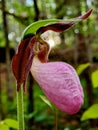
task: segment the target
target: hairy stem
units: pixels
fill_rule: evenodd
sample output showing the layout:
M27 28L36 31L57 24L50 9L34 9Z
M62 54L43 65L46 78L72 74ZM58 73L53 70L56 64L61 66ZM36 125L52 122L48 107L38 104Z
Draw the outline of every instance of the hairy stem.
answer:
M23 98L23 87L21 86L19 91L17 93L17 111L18 125L18 130L24 130L24 111Z
M55 130L58 130L58 109L56 107L55 114Z

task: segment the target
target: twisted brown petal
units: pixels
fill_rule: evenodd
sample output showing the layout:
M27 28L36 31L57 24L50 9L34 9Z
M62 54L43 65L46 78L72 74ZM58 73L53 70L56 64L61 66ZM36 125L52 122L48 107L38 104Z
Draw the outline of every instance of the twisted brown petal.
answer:
M37 34L41 34L48 30L51 30L57 32L62 32L68 29L73 25L76 23L74 22L60 22L58 23L52 24L45 26L42 27L37 30Z
M77 17L71 20L73 21L69 22L60 22L52 24L47 25L39 28L36 33L36 34L40 34L39 35L43 33L48 30L51 30L57 32L62 32L68 29L73 26L73 25L79 21L81 21L87 19L89 17L93 10L92 9L88 11L88 12L81 16Z

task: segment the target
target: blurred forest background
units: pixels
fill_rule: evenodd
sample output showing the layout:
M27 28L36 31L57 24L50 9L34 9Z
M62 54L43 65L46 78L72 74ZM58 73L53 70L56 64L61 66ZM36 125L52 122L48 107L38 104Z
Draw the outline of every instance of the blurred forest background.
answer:
M3 122L7 125L11 124L11 122L7 124L5 120L10 119L17 120L17 116L16 93L16 82L12 74L11 67L11 60L16 51L23 31L27 26L33 22L43 19L53 19L51 18L66 19L73 18L83 14L90 9L93 8L93 14L86 20L77 24L69 30L61 34L49 32L49 36L48 38L50 42L52 49L49 57L50 61L63 61L68 63L75 67L80 78L83 88L85 96L84 99L84 104L81 109L77 114L73 115L68 115L55 108L52 109L50 104L44 95L42 91L38 85L33 79L30 74L27 83L27 91L24 95L24 102L26 130L54 130L57 124L58 126L58 130L98 130L98 0L0 0L0 127ZM8 129L12 130L15 129L9 126Z

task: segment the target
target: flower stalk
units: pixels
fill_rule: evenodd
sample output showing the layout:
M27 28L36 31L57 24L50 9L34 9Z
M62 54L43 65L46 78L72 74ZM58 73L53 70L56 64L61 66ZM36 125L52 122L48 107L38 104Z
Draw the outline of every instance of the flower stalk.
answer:
M23 95L23 87L21 87L19 92L18 90L17 93L17 111L18 125L18 130L24 130L24 108Z
M24 130L24 114L23 95L23 91L25 91L25 88L26 80L30 71L34 79L38 82L46 96L53 102L56 107L65 112L68 114L73 114L77 113L80 109L83 103L83 100L84 96L82 87L78 76L74 68L70 65L64 62L48 62L48 57L50 50L49 44L42 39L41 38L41 34L49 30L51 30L55 32L62 32L66 30L67 30L78 22L86 19L89 17L93 10L92 9L85 13L85 14L74 19L68 22L64 22L64 21L47 24L43 24L45 22L47 23L47 20L42 22L42 21L37 22L39 23L31 24L24 32L24 36L18 47L18 50L15 56L13 57L12 62L12 70L17 82L17 106L18 126L18 130ZM56 125L55 129L57 130L57 127L58 119L56 114ZM31 36L33 30L35 34ZM29 35L31 37L26 37ZM34 28L36 28L35 31Z

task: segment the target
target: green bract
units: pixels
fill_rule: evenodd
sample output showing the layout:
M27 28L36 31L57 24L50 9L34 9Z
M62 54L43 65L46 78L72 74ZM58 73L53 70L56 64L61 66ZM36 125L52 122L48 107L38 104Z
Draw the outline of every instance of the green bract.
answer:
M84 112L81 118L81 122L82 121L90 119L98 119L98 104L95 104L93 105Z
M34 34L32 35L36 34L36 32L40 27L51 24L62 22L75 22L76 23L89 17L89 16L92 12L93 10L92 9L90 10L85 14L79 17L78 17L71 19L61 20L63 19L52 19L44 20L40 20L36 22L34 22L28 26L27 26L22 35L22 39L27 35L29 35Z

